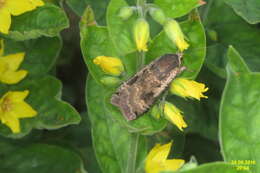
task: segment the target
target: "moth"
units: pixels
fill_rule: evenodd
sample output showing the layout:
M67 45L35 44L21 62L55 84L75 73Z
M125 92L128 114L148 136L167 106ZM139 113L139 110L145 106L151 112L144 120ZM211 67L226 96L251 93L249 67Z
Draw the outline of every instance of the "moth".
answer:
M181 66L181 62L182 54L166 54L157 58L149 64L144 67L132 77L121 85L111 97L111 104L118 107L124 116L128 120L134 120L139 116L144 113L153 105L160 95L168 86L173 79L185 69L185 67Z

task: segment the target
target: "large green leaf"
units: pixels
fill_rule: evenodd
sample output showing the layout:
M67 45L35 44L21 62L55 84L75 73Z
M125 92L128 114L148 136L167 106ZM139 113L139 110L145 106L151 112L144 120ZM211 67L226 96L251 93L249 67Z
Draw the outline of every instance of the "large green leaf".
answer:
M187 36L189 45L190 45L186 52L185 50L184 52L183 61L183 65L187 67L187 70L183 73L180 76L192 79L196 77L200 70L204 61L206 53L206 42L204 29L202 25L199 17L196 11L194 11L190 16L189 20L186 21L181 23L181 27L185 35ZM146 62L150 62L151 61L157 57L164 55L162 54L171 53L176 53L177 49L173 42L169 39L164 31L163 31L157 35L153 40L149 47L149 50L147 54L146 61Z
M227 65L227 80L221 102L220 115L220 128L221 146L225 161L230 161L235 160L244 162L239 166L248 166L252 172L258 173L260 169L259 163L260 161L260 144L259 140L260 134L259 128L260 120L260 99L260 73L252 73L248 71L248 69L242 59L236 51L231 47L230 47L228 51L228 59L229 61ZM246 159L255 162L254 164L245 164Z
M0 134L6 136L16 138L21 137L29 133L33 128L40 129L55 129L63 127L72 124L78 124L80 121L80 116L77 112L72 106L67 103L60 100L61 88L61 83L55 77L47 76L39 79L26 79L19 83L15 85L10 86L4 85L0 85L0 94L1 96L8 91L20 91L29 90L30 92L29 96L25 101L31 105L38 113L36 117L20 119L21 127L21 133L13 134L10 129L6 126L0 123Z
M257 25L250 25L238 16L235 13L225 2L225 0L221 0L213 1L215 0L210 0L206 6L202 10L202 20L207 29L215 31L217 36L217 41L211 41L207 53L206 63L209 68L214 72L223 78L226 75L225 68L227 60L225 54L226 56L226 51L229 45L233 45L240 53L244 57L247 64L252 71L260 71L260 61L259 57L260 51L256 45L260 45L260 31Z
M67 17L64 11L55 5L47 4L34 10L15 17L12 17L12 24L9 33L8 37L9 37L15 40L25 40L30 39L37 38L41 36L46 36L50 37L57 36L61 30L65 29L69 26L69 22Z
M106 173L130 173L135 172L135 169L140 166L146 154L146 145L145 138L136 133L129 133L127 128L123 126L119 123L111 118L110 112L105 109L103 97L107 92L90 77L87 81L86 96L88 110L88 114L90 118L92 126L92 138L96 154L97 159L103 172Z
M199 4L200 0L155 0L155 2L154 3L163 10L167 17L174 18L180 17L185 15L187 14L193 9L201 5Z
M1 155L0 162L1 160L0 168L0 172L17 173L36 173L34 172L43 173L59 173L63 172L72 173L86 173L86 171L84 170L81 158L75 153L71 151L57 146L44 144L33 144L24 146L12 145L9 143L5 143L1 141L0 145L5 148L8 148L8 152L4 152L1 149Z
M233 166L229 164L222 162L212 162L214 163L204 164L192 169L183 171L178 171L174 172L175 173L250 173L250 171L244 170L239 170L237 169ZM166 173L173 173L173 172L163 172Z
M135 43L133 39L133 27L137 17L135 14L128 19L126 20L121 19L118 14L120 10L123 6L124 7L129 5L123 0L111 0L108 7L107 12L107 24L109 33L111 37L112 43L120 54L120 55L124 55L135 51L136 47Z
M225 2L233 8L235 12L249 23L251 24L255 24L260 22L260 1L258 0L226 0Z
M15 41L11 40L5 40L5 55L21 52L25 52L25 57L21 67L19 68L24 69L29 71L28 76L36 76L43 75L50 71L54 64L57 58L61 48L62 44L61 39L58 37L51 37L53 38L46 37L42 37L37 39L20 42Z

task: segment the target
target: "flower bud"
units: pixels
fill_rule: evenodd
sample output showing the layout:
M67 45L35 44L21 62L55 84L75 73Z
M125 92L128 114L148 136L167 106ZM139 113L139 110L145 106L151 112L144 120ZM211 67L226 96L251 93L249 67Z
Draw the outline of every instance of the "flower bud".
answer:
M164 30L171 41L175 44L176 44L176 45L181 52L189 47L189 44L185 41L183 32L182 31L179 25L176 20L170 19L172 20L168 20L164 25Z
M206 98L208 97L202 94L208 90L203 83L199 83L195 81L191 80L188 80L184 78L178 78L174 80L173 81L170 85L170 92L181 97L186 98L194 98L198 100L200 100L200 98Z
M158 8L150 8L149 11L149 13L153 19L157 22L162 25L165 23L166 19L164 12L160 9Z
M182 114L182 112L176 107L172 104L168 102L165 102L164 107L164 116L170 121L174 124L182 131L184 130L182 129L187 127L187 125L184 120Z
M138 18L134 26L134 38L137 48L138 51L147 51L147 43L149 38L150 32L149 26L148 22L144 19L142 18Z
M126 6L128 7L122 7L119 12L118 16L124 20L125 20L132 16L134 9L133 11L133 7Z
M119 58L103 56L99 56L97 57L93 60L94 64L95 64L101 67L104 72L110 75L118 76L124 71L124 67L121 60Z
M153 106L151 110L151 114L154 118L159 119L160 119L161 115L161 111L159 107L160 106L156 104L156 105Z
M107 76L102 78L101 77L101 81L100 79L101 83L102 83L107 86L115 86L120 83L120 79L116 77Z

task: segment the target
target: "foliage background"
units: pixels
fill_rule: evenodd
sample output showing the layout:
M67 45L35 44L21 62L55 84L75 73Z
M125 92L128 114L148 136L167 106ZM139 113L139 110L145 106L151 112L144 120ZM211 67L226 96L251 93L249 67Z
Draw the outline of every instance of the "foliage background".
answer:
M259 101L260 76L258 72L260 68L260 24L260 3L256 0L245 1L241 0L208 0L206 5L199 7L198 11L206 33L207 43L191 50L190 54L195 55L207 46L207 54L202 68L197 77L198 81L205 83L210 89L207 94L209 99L199 102L193 101L187 102L175 97L173 102L185 112L185 118L190 126L182 134L174 126L167 126L165 130L148 137L130 135L115 125L113 129L113 136L108 137L105 133L110 124L114 123L109 119L103 125L101 121L105 114L97 112L101 117L96 118L88 116L85 99L85 88L88 71L84 62L80 47L79 20L85 9L89 5L93 8L96 20L102 26L113 25L106 20L106 12L109 2L108 0L72 0L60 1L56 0L42 9L53 15L56 22L46 22L49 16L41 17L43 25L35 25L28 21L30 27L22 22L35 15L39 10L14 18L11 32L8 37L1 35L7 39L6 46L8 53L24 50L28 53L29 62L33 64L43 64L43 67L24 64L24 68L32 71L30 78L26 81L12 88L22 88L26 86L32 86L36 94L40 89L44 94L49 93L48 97L52 99L60 97L71 104L74 108L62 102L52 104L62 104L66 106L68 116L77 118L56 124L51 120L39 125L38 120L30 122L21 136L10 136L4 127L0 127L2 136L0 140L0 172L16 173L31 172L53 173L68 172L88 172L92 173L107 172L120 172L129 156L123 157L127 154L128 146L132 146L137 139L140 146L147 145L146 149L159 142L164 143L174 140L174 146L170 157L183 158L188 162L191 156L195 156L199 164L218 161L245 160L255 160L257 164L250 167L251 172L257 173L260 169L260 155L259 126L260 122ZM218 172L248 172L234 170L230 165L222 163L211 163L200 167L192 172L200 173L218 170ZM89 97L97 98L100 90L94 80L89 80L88 85L97 86ZM45 102L44 98L35 106L50 105L43 109L43 114L47 114L53 105ZM138 150L137 166L142 165L141 159L147 154L146 150ZM152 35L156 36L161 27L151 20ZM112 145L119 146L120 142L125 146L117 150L123 154L114 153L109 149ZM104 155L98 155L99 159L104 158L99 166L93 148ZM119 130L122 136L118 143L109 143L118 139ZM100 145L93 143L91 135L95 136ZM92 99L96 107L101 104L98 99ZM0 86L2 94L8 89L6 86ZM156 50L150 53L149 57L157 56ZM36 80L36 86L30 85L30 80ZM50 90L46 84L53 86L57 91ZM91 128L99 128L99 131L91 131ZM134 4L132 0L128 0L128 4ZM57 109L53 110L59 112L65 109ZM31 131L31 124L36 128ZM139 124L134 124L133 127L139 127ZM61 84L57 79L61 81L63 86L61 90ZM176 5L181 2L175 0ZM181 5L178 9L184 9ZM116 30L121 28L112 28Z

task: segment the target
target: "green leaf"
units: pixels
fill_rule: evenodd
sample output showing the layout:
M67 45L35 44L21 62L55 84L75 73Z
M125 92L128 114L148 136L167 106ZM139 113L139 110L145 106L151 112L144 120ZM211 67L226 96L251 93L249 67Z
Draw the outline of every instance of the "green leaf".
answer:
M58 35L60 31L64 29L69 27L69 22L67 17L64 11L55 5L47 4L34 10L15 17L12 17L12 22L8 37L15 40L25 40L30 39L37 38L41 36L53 37Z
M184 73L181 74L181 77L185 77L188 78L193 79L196 77L200 70L204 61L206 53L206 42L204 29L202 25L199 17L197 12L194 11L190 16L189 20L182 22L180 25L185 35L188 39L189 47L185 52L184 50L184 55L182 59L183 61L183 65L188 68L187 69ZM161 56L167 53L176 53L177 49L173 42L169 39L164 31L163 31L157 35L153 40L151 44L148 48L149 48L149 50L147 54L146 61L149 62L156 58L157 57Z
M79 16L82 16L86 7L88 6L92 6L91 7L95 13L96 17L96 20L103 25L104 23L105 25L105 20L106 8L109 2L109 0L94 0L96 1L90 0L66 0L66 2L71 9Z
M133 37L133 27L137 17L136 15L131 16L129 19L125 20L121 19L118 14L120 10L123 6L124 7L129 5L123 0L111 0L108 7L107 12L107 25L108 29L112 42L112 43L119 53L121 55L123 55L134 52L136 50L136 46Z
M51 69L55 63L56 60L60 52L62 44L61 39L58 37L51 37L53 38L46 37L42 37L34 40L29 40L21 42L19 42L11 40L5 40L5 55L21 52L25 52L25 57L20 69L24 69L29 71L28 76L33 77L47 74Z
M256 45L260 45L260 32L259 28L255 25L250 25L238 16L233 11L225 2L227 0L220 0L216 1L212 0L202 11L202 20L207 29L214 30L217 34L217 41L209 41L210 46L207 51L206 64L210 69L221 77L225 77L226 75L225 67L227 62L226 55L227 49L229 45L233 45L240 53L245 59L244 59L248 66L250 70L255 71L260 71L260 61L259 57L260 51Z
M201 5L199 4L200 0L155 0L155 2L154 3L163 10L167 17L174 18L180 17L185 15L187 14L193 9Z
M212 163L204 164L192 169L183 171L178 171L174 172L175 173L250 173L250 171L243 170L239 170L235 167L233 165L222 162L214 162ZM166 173L173 173L173 172L163 172Z
M250 71L247 66L243 59L235 49L231 46L230 46L228 50L227 55L229 59L228 58L229 62L228 60L229 63L230 69L231 70L236 73L249 73Z
M260 1L256 0L226 0L225 2L234 9L235 12L245 20L249 23L251 24L255 24L260 22Z
M111 119L111 115L109 115L110 112L105 109L104 104L103 96L105 95L106 91L99 85L89 76L87 82L86 93L87 93L86 97L88 109L88 114L90 118L92 126L92 138L97 159L103 172L110 173L121 173L119 172L129 173L134 172L136 168L140 166L141 163L146 155L146 145L145 138L139 134L129 133L127 128L123 126L119 123L113 119Z
M81 49L84 59L84 60L88 67L89 72L90 72L94 79L98 82L100 82L100 80L104 75L104 73L101 68L93 63L94 58L98 56L109 56L121 58L117 56L109 38L107 29L104 27L94 26L90 26L88 27L82 27L81 30Z
M136 67L135 62L137 58L135 53L129 54L125 56L119 56L116 52L109 38L109 34L106 27L102 27L93 25L87 26L90 22L85 19L92 19L91 15L90 9L87 9L84 16L82 17L82 21L80 25L81 27L81 48L85 62L87 65L90 73L96 82L100 83L100 79L105 75L101 68L93 63L93 59L97 56L103 55L108 56L114 56L120 58L125 66L126 73L122 76L122 80L126 80L136 72ZM105 108L103 109L108 109L110 114L111 118L115 119L124 126L128 127L130 131L137 132L141 132L147 134L151 134L161 130L165 127L167 122L163 119L159 120L156 120L147 114L141 117L134 121L128 122L125 119L118 109L110 103L110 97L115 91L116 85L113 89L109 88L103 88L105 94L101 95L103 99L104 104ZM90 16L86 15L89 14Z
M36 172L41 173L59 173L63 172L70 173L86 173L83 167L83 164L81 159L78 155L71 151L57 146L44 144L33 144L26 146L12 146L12 151L8 153L2 153L1 151L1 155L0 162L1 160L0 172L17 173L32 173ZM5 146L9 147L12 145L8 144L3 145L3 142L0 146Z
M227 67L227 80L225 88L223 94L221 102L220 113L220 132L221 144L222 152L226 161L238 160L243 162L245 162L237 166L248 166L251 171L257 173L259 172L260 168L258 163L260 162L260 146L259 139L260 135L259 131L260 117L260 109L259 111L260 103L259 99L260 97L260 73L252 73L248 72L243 64L243 60L242 59L233 48L229 48L229 52L228 56L229 60ZM257 163L254 164L245 164L246 159Z
M22 137L29 133L33 128L40 129L55 129L63 127L72 124L78 124L80 121L80 116L77 112L72 106L67 103L60 100L61 89L61 85L60 81L55 78L50 76L46 76L46 77L38 79L26 79L19 83L15 85L10 86L4 85L0 85L0 94L1 96L8 91L20 91L29 90L29 96L24 100L29 104L39 113L33 118L28 118L20 119L21 129L21 133L13 134L9 128L5 125L1 123L0 126L0 134L8 137L17 138Z

